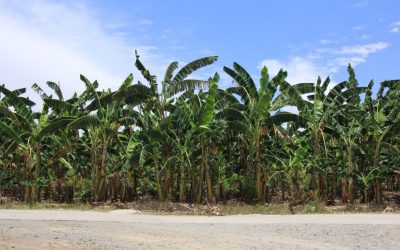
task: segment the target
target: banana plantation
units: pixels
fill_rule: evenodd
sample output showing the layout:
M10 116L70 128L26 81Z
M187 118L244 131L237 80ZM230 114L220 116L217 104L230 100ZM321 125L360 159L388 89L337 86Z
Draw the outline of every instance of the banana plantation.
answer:
M328 202L339 199L345 203L385 202L385 191L400 191L400 80L389 80L379 83L370 82L359 84L352 68L348 67L348 79L335 85L327 78L308 83L287 82L288 73L282 70L271 76L265 66L256 80L238 63L224 67L221 73L229 77L230 87L223 89L219 87L222 83L218 73L208 79L192 79L191 74L217 61L217 56L201 58L181 67L174 61L166 68L164 76L154 76L136 54L135 65L143 80L135 80L131 73L117 89L100 90L98 81L79 76L86 89L66 100L59 84L52 82L30 86L42 100L39 106L26 96L26 89L13 89L6 85L0 85L0 196L28 203L45 201L60 202L101 202L112 201L129 202L145 196L164 201L200 203L213 203L236 199L250 203L261 202L282 202L302 203L312 200Z

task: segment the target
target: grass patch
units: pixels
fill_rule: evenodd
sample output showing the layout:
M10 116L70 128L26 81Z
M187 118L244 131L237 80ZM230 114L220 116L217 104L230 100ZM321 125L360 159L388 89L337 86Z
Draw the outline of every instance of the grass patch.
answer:
M0 204L0 209L22 209L20 210L27 209L52 209L75 210L87 211L91 210L102 211L106 212L115 209L115 205L108 205L106 204L98 206L93 206L92 204L88 203L75 203L71 204L63 203L58 203L44 202L38 203L26 204L22 202L18 202L12 201L14 202L9 202L2 204Z
M239 201L229 201L225 204L221 203L213 204L195 204L168 202L162 202L152 199L140 199L136 201L128 203L76 203L70 204L45 202L28 205L22 202L10 201L6 203L0 204L0 209L58 209L69 210L92 211L107 212L116 209L133 209L141 212L145 214L162 215L199 215L212 216L241 215L256 214L285 215L292 214L289 208L289 203L257 204L249 204ZM352 213L380 213L385 209L386 205L368 204L338 204L334 206L327 206L321 201L315 200L302 205L293 206L293 210L294 214L325 214L329 213L333 214ZM394 213L400 212L394 205L395 210Z
M324 203L320 201L314 200L316 201L311 201L304 205L300 206L297 206L300 208L294 208L295 213L302 214L324 214L329 213Z
M220 206L221 212L222 214L227 215L236 215L243 214L241 215L252 214L279 214L283 215L286 214L290 214L290 212L289 207L287 203L279 204L256 204L252 205L243 203L235 203L237 204L223 205Z

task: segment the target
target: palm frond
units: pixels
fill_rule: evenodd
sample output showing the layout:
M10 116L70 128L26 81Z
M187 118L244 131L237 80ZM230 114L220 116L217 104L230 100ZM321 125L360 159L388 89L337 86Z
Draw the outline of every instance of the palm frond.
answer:
M56 82L47 81L46 84L52 89L53 89L59 99L60 100L64 100L62 92L59 84L55 83Z
M210 65L215 62L218 58L218 56L211 56L207 57L201 58L191 62L186 65L180 70L178 72L172 79L171 82L171 87L176 84L182 81L188 76L197 70L206 66Z

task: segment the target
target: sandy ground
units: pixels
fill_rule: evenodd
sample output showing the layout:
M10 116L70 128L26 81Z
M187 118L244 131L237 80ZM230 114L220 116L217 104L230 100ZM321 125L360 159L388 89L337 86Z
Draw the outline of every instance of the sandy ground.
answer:
M5 209L0 211L0 249L400 249L400 214L353 214L331 215L257 215L212 217L198 216L166 216L144 215L132 210L116 210L108 212L50 210L13 210Z

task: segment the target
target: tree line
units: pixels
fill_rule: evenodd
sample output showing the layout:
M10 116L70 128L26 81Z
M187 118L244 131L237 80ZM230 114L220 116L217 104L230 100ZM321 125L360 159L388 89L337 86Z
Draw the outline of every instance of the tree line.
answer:
M338 198L347 203L375 201L380 204L384 199L383 190L400 190L400 80L388 80L380 83L378 93L371 92L375 82L370 81L366 87L359 86L354 70L348 65L349 78L333 87L328 79L317 78L315 83L288 83L286 71L282 70L270 77L267 67L262 68L259 83L238 63L222 69L232 80L232 86L225 89L218 88L220 80L218 73L208 79L191 79L192 73L215 62L219 58L212 56L198 59L179 68L177 61L169 64L161 81L147 69L136 54L135 65L147 83L135 82L131 73L116 90L99 90L99 83L80 75L86 90L65 100L60 84L52 82L45 83L52 92L47 94L37 83L31 86L43 101L40 108L24 95L26 88L11 90L4 85L0 86L0 194L29 203L45 200L60 202L95 202L114 201L129 202L143 196L152 196L162 201L197 202L212 203L236 198L250 203L285 201L302 203L311 200L333 201Z

